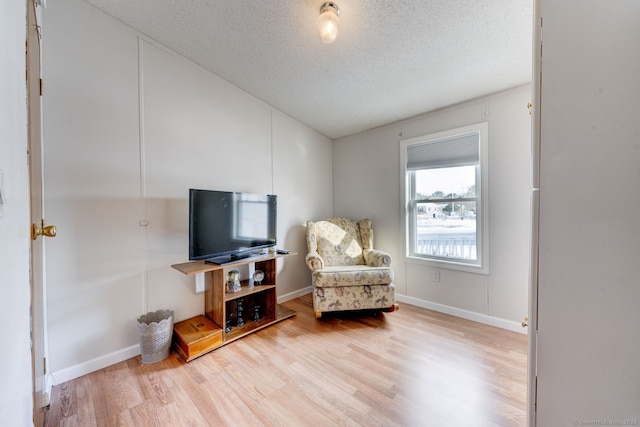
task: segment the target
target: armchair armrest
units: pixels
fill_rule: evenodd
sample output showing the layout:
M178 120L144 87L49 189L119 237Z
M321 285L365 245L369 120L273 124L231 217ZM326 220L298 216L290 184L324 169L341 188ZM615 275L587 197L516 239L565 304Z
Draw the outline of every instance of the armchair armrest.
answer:
M373 267L390 267L391 261L391 256L386 252L380 250L370 249L366 249L363 251L366 265Z
M305 258L306 264L308 268L312 271L313 271L324 268L324 261L322 257L318 254L319 253L315 251L307 254Z

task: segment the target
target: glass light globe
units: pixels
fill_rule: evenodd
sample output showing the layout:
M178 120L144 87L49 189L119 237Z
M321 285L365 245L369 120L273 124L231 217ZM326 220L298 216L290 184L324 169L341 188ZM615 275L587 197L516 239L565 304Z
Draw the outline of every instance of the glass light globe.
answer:
M317 25L320 37L322 41L326 44L334 42L337 36L339 24L339 19L335 11L332 7L325 7L317 20Z

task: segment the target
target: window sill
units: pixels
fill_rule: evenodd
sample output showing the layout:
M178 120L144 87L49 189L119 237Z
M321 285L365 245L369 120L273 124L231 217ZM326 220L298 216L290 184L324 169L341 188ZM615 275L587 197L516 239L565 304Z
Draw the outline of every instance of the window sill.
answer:
M489 271L488 266L482 266L463 263L454 261L438 260L419 257L411 256L405 256L405 262L411 264L419 265L434 268L451 270L484 275L489 275Z

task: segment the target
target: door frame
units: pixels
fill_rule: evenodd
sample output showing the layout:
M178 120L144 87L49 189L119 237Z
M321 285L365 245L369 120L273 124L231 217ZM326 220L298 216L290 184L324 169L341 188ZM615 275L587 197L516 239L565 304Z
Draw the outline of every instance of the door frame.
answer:
M42 13L41 0L26 0L26 22L27 26L26 63L28 127L29 191L29 206L31 223L43 228L43 160L42 114L41 31ZM30 254L30 272L29 276L31 299L31 351L33 402L33 424L38 427L44 425L44 412L48 408L52 381L49 372L47 357L46 308L46 290L44 272L44 238L31 239Z
M541 97L540 93L542 80L541 70L542 50L542 25L541 0L533 0L532 69L532 99L531 114L532 118L531 155L531 221L529 281L528 326L527 388L527 427L533 427L537 426L537 346L538 324L538 271L539 237L540 189L540 144L541 122Z

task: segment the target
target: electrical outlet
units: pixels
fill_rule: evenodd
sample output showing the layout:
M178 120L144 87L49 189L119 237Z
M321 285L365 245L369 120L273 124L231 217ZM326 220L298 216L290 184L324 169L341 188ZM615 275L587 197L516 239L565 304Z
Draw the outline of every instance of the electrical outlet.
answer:
M433 282L440 282L440 272L438 271L432 271L431 274L431 278Z

